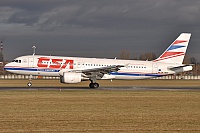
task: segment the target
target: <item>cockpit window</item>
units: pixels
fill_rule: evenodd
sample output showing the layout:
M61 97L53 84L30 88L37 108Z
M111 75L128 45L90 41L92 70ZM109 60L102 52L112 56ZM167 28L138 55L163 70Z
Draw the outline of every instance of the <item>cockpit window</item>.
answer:
M21 63L21 60L14 60L11 62Z

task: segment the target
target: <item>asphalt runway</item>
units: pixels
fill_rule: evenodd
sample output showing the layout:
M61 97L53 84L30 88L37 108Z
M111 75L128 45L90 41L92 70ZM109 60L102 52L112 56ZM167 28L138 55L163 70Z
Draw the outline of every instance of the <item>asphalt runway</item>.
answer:
M65 90L195 90L200 91L200 88L198 87L192 87L194 88L188 87L100 87L96 89L93 89L85 87L0 87L0 90L60 90L58 91Z

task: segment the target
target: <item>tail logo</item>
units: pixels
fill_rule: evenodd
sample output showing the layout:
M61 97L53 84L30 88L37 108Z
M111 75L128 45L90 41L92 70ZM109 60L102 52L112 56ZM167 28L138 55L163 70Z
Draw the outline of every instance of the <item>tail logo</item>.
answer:
M181 45L181 43L184 43L189 41L181 40L177 40L175 41L174 41L172 45L165 51L167 52L165 52L161 55L159 59L155 60L156 61L167 59L176 57L180 56L185 55L185 52L181 52L180 50L180 53L178 49L185 47L187 47L185 45Z
M177 49L184 47L186 46L182 45L179 44L183 43L188 42L184 40L177 40L175 41L174 42L166 51L161 57L162 58L170 57L169 58L180 56L185 54L185 52L178 52Z
M152 61L156 62L171 63L182 64L183 62L184 57L186 53L187 47L188 46L191 35L191 33L181 33L175 41L163 52L163 54L156 59Z
M177 44L186 42L188 41L182 40L177 40L172 44Z

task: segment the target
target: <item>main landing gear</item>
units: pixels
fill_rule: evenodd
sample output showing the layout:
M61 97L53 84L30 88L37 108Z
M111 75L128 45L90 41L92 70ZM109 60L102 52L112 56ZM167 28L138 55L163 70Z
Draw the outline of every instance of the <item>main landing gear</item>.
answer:
M91 88L98 88L99 86L99 84L97 83L90 83L89 86Z
M90 88L98 88L99 86L100 85L92 80L90 80L91 82L89 85Z

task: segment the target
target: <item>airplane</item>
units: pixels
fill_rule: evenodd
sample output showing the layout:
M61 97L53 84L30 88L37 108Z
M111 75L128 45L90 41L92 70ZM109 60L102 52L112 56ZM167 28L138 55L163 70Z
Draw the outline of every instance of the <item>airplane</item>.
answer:
M5 65L5 70L12 73L17 74L28 75L31 77L32 75L37 76L53 76L60 77L60 82L68 84L79 83L85 80L90 80L89 88L98 88L99 86L96 80L103 79L107 79L111 80L116 79L128 80L139 79L146 79L159 77L183 72L192 70L192 64L182 64L187 48L191 35L191 33L181 33L175 41L156 59L151 61L131 60L112 59L94 58L72 57L55 56L35 55L36 54L23 56L18 57L11 62ZM32 85L31 78L28 84L29 88Z

